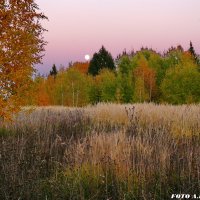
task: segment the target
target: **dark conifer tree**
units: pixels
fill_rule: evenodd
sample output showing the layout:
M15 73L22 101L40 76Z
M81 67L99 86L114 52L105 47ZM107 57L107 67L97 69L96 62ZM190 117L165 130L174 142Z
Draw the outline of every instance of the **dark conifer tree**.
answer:
M200 62L198 56L195 51L193 45L191 41L190 42L190 46L189 51L193 57L197 65L200 67ZM199 67L199 69L200 69L200 68Z
M94 54L92 60L91 59L90 64L88 69L88 73L94 76L98 74L101 69L106 68L110 69L111 70L115 70L115 66L114 61L111 54L104 48L104 46L102 46L102 47L99 51L99 52Z
M189 51L195 58L196 54L192 43L190 40L190 46Z
M51 71L50 69L50 76L54 76L54 78L55 78L58 72L55 64L53 64L52 69Z

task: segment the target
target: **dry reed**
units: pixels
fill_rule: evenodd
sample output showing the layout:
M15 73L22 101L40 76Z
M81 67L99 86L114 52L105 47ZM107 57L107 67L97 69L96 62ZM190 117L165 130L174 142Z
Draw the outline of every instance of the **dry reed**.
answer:
M126 105L110 104L101 104L82 108L70 108L58 107L36 108L29 114L26 107L12 122L0 125L0 199L98 199L160 199L169 199L172 193L198 193L200 189L200 119L200 105L180 106L145 104Z

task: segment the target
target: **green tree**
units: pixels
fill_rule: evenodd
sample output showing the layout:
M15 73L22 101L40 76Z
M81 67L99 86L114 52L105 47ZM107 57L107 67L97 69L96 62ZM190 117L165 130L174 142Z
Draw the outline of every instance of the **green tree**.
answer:
M118 65L118 72L125 76L127 75L132 71L133 67L131 63L130 58L128 56L125 56L121 57L121 58Z
M89 82L86 75L82 73L75 69L71 68L66 71L65 71L58 73L56 80L55 93L55 100L57 105L74 106L82 106L86 105L89 101L88 91L89 89Z
M99 52L94 54L92 60L91 59L90 64L88 69L88 73L94 76L98 74L99 73L101 69L106 68L107 68L111 70L115 70L115 66L114 61L111 54L104 48L104 46L102 46L102 47L99 51Z
M183 65L178 65L173 68L168 69L165 77L161 85L162 97L162 99L166 102L174 104L194 103L200 101L200 74L197 69L196 65L190 61L190 62L186 63Z
M131 103L133 100L134 89L133 76L132 71L133 67L131 64L131 62L128 56L124 56L120 59L118 67L118 88L116 96L117 94L118 98L117 96L118 102L120 97L120 102L127 103Z
M89 95L89 103L94 104L96 104L102 101L102 97L101 96L102 94L98 83L98 79L96 75L95 77L89 76L90 80L88 95Z
M96 76L97 82L98 85L101 98L101 101L106 102L112 102L116 101L115 94L116 94L117 86L117 81L115 73L107 69L104 69L100 71L99 75Z
M135 55L131 60L131 64L132 64L134 69L140 65L140 63L141 59L145 59L147 63L147 64L150 68L155 70L156 74L156 84L159 86L161 82L164 77L166 69L167 68L164 63L163 58L160 54L151 49L143 49L139 51L135 54Z
M149 101L149 95L147 89L145 87L144 78L140 76L139 76L135 78L135 85L134 98L134 102L140 102Z

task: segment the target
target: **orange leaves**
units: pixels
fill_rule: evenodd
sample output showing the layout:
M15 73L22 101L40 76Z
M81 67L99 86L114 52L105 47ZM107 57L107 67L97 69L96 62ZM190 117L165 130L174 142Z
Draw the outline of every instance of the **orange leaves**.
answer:
M140 62L139 60L139 65L134 71L134 75L136 80L138 80L139 78L140 86L143 82L143 90L147 90L149 95L149 98L147 98L151 101L153 96L155 95L156 89L156 78L155 71L151 68L149 67L147 62L145 58L141 58Z
M36 90L36 105L42 106L46 106L50 105L50 98L47 92L47 86L46 81L45 79L41 79L38 84L38 86Z
M35 0L23 0L19 2L18 0L14 0L10 1L5 1L1 2L0 9L0 77L0 117L9 118L15 112L19 110L20 106L24 100L31 83L32 74L34 70L32 65L39 63L41 60L41 52L44 51L44 47L46 43L43 39L42 36L43 31L45 31L41 25L40 20L45 18L42 14L37 12L38 8L34 1Z
M84 74L87 74L89 66L89 63L87 62L77 62L73 64L72 67L73 68Z

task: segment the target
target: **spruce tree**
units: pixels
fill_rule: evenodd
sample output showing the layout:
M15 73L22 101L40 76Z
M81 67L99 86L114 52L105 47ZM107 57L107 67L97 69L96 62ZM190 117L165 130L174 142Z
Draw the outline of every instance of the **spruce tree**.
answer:
M98 74L99 73L101 69L106 68L110 69L111 70L115 70L115 66L114 61L111 54L104 48L104 46L102 46L102 47L99 51L99 52L94 54L89 66L88 71L88 73L94 76Z
M55 64L53 64L52 69L51 71L50 69L50 76L54 76L54 78L55 78L58 72Z
M189 51L194 59L196 64L199 66L200 66L200 62L198 57L194 49L192 42L190 40L190 46Z
M198 66L198 70L200 71L200 59L199 55L197 55L195 51L191 41L190 42L190 47L188 51L190 52L195 62Z

